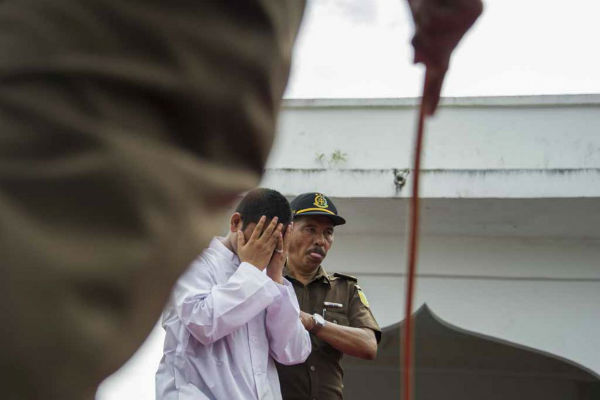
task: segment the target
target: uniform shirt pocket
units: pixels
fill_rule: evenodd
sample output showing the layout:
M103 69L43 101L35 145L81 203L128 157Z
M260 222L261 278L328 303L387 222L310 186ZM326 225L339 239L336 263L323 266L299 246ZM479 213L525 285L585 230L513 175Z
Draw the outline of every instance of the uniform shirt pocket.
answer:
M337 311L326 310L324 318L328 322L344 326L349 326L349 320L345 313L342 311L335 310Z

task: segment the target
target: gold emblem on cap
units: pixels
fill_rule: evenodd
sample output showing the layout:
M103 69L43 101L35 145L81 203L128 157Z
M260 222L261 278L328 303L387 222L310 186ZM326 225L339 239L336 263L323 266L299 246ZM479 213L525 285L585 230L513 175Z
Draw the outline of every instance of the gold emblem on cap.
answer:
M317 193L315 195L314 205L320 208L328 208L328 204L326 199L323 194Z

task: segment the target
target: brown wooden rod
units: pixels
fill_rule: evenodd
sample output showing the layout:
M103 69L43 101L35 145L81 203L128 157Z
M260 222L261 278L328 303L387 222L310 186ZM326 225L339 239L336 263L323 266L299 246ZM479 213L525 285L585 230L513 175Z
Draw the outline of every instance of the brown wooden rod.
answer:
M412 191L410 205L410 216L408 258L406 285L405 318L404 330L403 357L403 381L402 399L407 400L413 400L414 369L413 352L413 334L414 330L411 318L413 304L416 269L418 250L419 226L419 191L421 160L424 133L425 115L424 98L422 95L420 106L418 124L415 141L413 167ZM427 86L428 75L426 73L423 92L424 94Z

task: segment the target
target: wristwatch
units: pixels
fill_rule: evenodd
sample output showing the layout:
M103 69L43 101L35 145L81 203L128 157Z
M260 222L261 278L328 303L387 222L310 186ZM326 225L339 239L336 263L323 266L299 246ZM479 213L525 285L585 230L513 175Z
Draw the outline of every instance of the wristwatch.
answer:
M312 328L310 330L311 333L315 333L316 334L321 328L325 326L326 322L324 318L320 314L316 313L312 315L312 316L314 324Z

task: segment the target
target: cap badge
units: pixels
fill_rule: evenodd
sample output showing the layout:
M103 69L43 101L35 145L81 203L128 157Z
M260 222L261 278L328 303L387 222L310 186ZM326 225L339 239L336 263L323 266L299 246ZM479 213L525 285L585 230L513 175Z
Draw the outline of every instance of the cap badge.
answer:
M317 193L315 195L314 205L320 208L328 208L328 204L326 199L323 194Z

